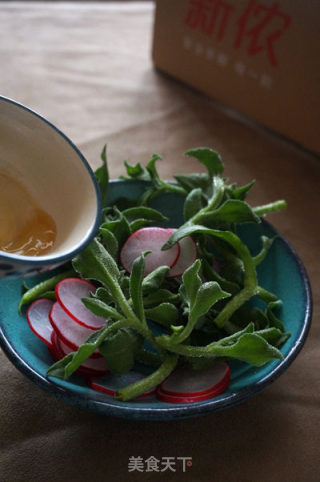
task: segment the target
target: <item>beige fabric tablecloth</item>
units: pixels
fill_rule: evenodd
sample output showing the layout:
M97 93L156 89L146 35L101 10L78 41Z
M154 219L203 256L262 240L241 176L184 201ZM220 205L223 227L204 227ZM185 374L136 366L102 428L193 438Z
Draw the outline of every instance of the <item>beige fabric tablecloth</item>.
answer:
M153 68L150 57L152 33L153 5L148 3L106 4L20 3L0 2L0 92L35 109L61 128L79 147L93 167L98 166L101 148L107 141L111 177L121 174L123 160L146 162L154 151L165 156L160 166L161 174L166 178L179 171L192 172L199 166L181 155L188 148L204 144L219 151L225 160L227 176L242 183L257 179L251 198L252 204L264 203L277 198L286 198L289 206L286 212L270 216L270 221L288 238L306 265L313 286L314 306L313 325L303 351L284 375L268 388L247 402L229 410L187 420L168 422L139 422L96 415L65 404L44 392L21 374L1 352L0 379L0 480L5 482L24 481L32 482L149 480L315 482L320 479L319 422L320 385L319 380L320 342L319 311L319 209L320 161L266 131L228 113L200 94L157 73ZM193 457L193 466L186 471L155 473L128 472L129 456L151 457Z

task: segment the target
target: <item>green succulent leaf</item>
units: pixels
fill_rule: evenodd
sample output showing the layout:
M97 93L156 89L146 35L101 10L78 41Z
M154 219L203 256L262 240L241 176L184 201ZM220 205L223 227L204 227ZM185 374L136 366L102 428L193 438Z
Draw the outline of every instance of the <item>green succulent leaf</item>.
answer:
M177 303L178 303L180 299L180 295L178 293L174 293L166 289L159 289L147 295L143 298L143 301L145 308L151 307L152 306L157 305L162 302Z
M78 274L84 278L100 281L106 286L110 287L111 278L112 278L112 282L119 279L120 275L119 269L114 259L97 239L94 239L91 244L73 259L73 267Z
M109 230L113 234L116 239L118 246L121 246L131 233L130 227L129 223L126 218L120 210L114 206L113 211L115 217L114 219L106 220L100 227L100 231L105 229Z
M274 313L274 310L278 310L280 309L282 305L282 301L280 300L276 300L278 301L273 301L269 302L267 307L266 314L267 317L270 323L270 327L271 326L278 328L283 334L285 331L285 327L283 323L280 319L278 319Z
M276 359L283 359L281 352L275 347L269 344L265 338L255 333L247 334L243 334L234 345L222 347L220 351L220 356L226 356L249 363L255 366L261 366L270 361Z
M201 266L201 262L198 258L188 269L186 269L182 277L183 283L183 287L186 294L189 306L190 307L194 305L198 291L202 283L199 273Z
M213 176L217 174L221 174L224 170L224 166L220 156L217 152L209 148L201 147L195 149L191 149L185 152L185 155L188 156L194 157L207 167L207 169L210 176Z
M107 164L106 145L103 148L101 155L102 164L95 172L95 176L98 182L101 197L102 203L103 208L106 204L108 189L109 180L109 176Z
M159 305L155 307L145 309L145 313L147 318L152 321L156 322L165 327L169 327L176 322L179 318L179 312L177 308L174 304L168 302L164 302Z
M205 196L209 191L212 186L211 177L209 177L207 173L197 173L193 174L181 175L183 174L175 175L174 177L178 184L188 193L194 189L201 189L201 190Z
M168 266L160 266L146 276L144 278L142 282L142 290L144 295L145 295L154 291L158 290L163 283L166 278L167 274L169 273L170 269Z
M162 160L162 156L161 156L157 154L153 154L153 155L150 161L147 163L146 168L150 176L151 181L156 185L161 185L161 181L156 167L156 163L158 160Z
M113 233L113 232L106 228L100 227L99 231L102 244L114 259L116 260L118 255L118 243L117 239Z
M187 221L199 212L203 207L203 196L202 191L200 188L196 188L189 192L189 193L186 198L184 205L184 217L185 221Z
M220 206L217 209L204 213L198 220L204 223L213 221L217 222L236 223L243 223L247 222L260 223L261 219L256 215L248 204L244 201L233 199L228 199Z
M148 177L145 175L145 171L139 162L134 165L130 165L127 161L124 161L124 163L128 177L134 179L142 179ZM122 178L124 178L126 179L123 175Z
M106 358L107 364L110 371L115 374L122 374L126 373L132 369L135 363L136 339L134 334L130 333L128 329L121 329L114 333L111 333L102 343L99 348L100 353Z
M265 236L261 236L262 245L262 249L261 250L253 259L256 266L262 263L262 262L265 258L274 242L277 237L276 235L272 238L270 238Z
M193 303L190 308L190 319L194 322L199 318L208 312L209 309L218 301L225 298L231 296L230 293L223 291L220 287L218 283L209 281L202 284L199 288L197 292L196 297Z
M93 313L97 316L101 317L106 318L106 320L109 318L116 320L121 319L122 317L117 310L99 299L95 298L82 298L82 301L85 306Z
M154 221L166 221L168 218L165 216L159 211L155 209L149 207L143 206L135 206L137 207L132 207L124 210L122 213L127 219L130 222L132 222L140 218L141 218Z
M211 307L218 301L230 296L230 294L221 290L220 286L215 282L206 282L199 285L195 294L194 291L194 286L196 287L198 283L193 286L192 289L186 288L189 299L189 312L188 321L186 327L177 334L177 332L173 333L172 338L172 342L177 343L182 343L191 333L199 319L208 312Z
M170 341L170 338L165 335L162 335L156 339L171 352L182 355L186 357L202 357L206 358L217 357L226 357L239 360L257 366L261 366L270 361L276 359L283 359L283 356L279 350L268 342L264 337L255 333L245 332L247 333L235 334L232 340L230 337L228 344L221 341L214 342L206 346L201 347L181 344L175 344Z
M141 321L143 323L145 323L145 315L143 303L142 290L142 285L144 277L145 271L145 256L150 252L146 252L134 260L131 271L129 288L134 312Z
M249 183L241 187L237 188L235 188L232 192L232 198L234 199L238 199L244 201L246 198L249 192L254 185L255 184L255 180L254 180Z

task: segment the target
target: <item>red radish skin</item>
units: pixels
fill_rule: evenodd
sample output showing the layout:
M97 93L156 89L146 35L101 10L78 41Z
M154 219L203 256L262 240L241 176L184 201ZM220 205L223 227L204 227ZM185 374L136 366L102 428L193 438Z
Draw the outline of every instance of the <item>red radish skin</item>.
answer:
M224 380L229 380L231 371L228 363L221 361L217 361L214 365L201 371L194 370L185 365L178 368L165 380L161 383L161 390L169 395L194 396L202 395L202 394L210 392L224 383Z
M191 236L187 236L179 241L180 249L180 253L178 258L174 266L170 270L167 277L177 277L182 275L187 268L193 264L197 257L197 248L196 244L194 240ZM170 235L174 233L177 229L169 229Z
M27 311L27 319L29 326L35 335L43 341L47 345L50 347L52 346L51 340L52 328L49 318L49 314L54 302L48 299L38 299L31 304Z
M83 326L75 322L75 320L69 316L61 306L59 302L55 302L53 305L49 314L49 318L52 326L56 332L58 336L68 347L74 351L78 350L79 346L85 343L88 338L95 330L90 329ZM91 356L93 358L97 358L102 357L99 351L95 351Z
M117 390L142 379L146 376L141 373L135 371L131 371L123 375L115 375L109 374L105 376L98 379L92 378L88 380L90 387L96 390L111 396L114 396ZM138 399L145 398L154 395L156 391L156 387L136 397ZM111 388L116 382L117 388Z
M170 403L187 403L199 401L207 400L216 396L223 392L227 387L228 386L224 386L219 392L213 391L202 395L194 396L181 396L169 395L161 391L161 389L158 389L156 393L158 399L165 402Z
M160 400L173 403L183 403L208 399L218 395L224 391L228 386L230 382L230 366L225 362L218 362L213 366L201 371L196 371L186 366L179 367L158 387L157 396Z
M79 374L88 377L98 377L104 375L108 372L108 369L106 361L103 357L98 359L87 359L75 372ZM59 360L65 356L73 351L59 339L57 334L53 329L52 338L51 338L53 345L53 354L56 353Z
M57 341L57 335L53 329L52 328L51 339L51 346L47 347L49 348L49 352L51 356L55 362L63 358L64 356L57 344L56 339Z
M174 266L179 256L180 250L180 246L178 243L168 250L162 252L161 247L164 245L171 235L170 230L158 227L148 227L146 228L142 228L132 233L122 247L120 255L120 261L125 270L129 273L131 272L133 261L146 251L152 251L145 257L145 276L161 266L167 266L171 268Z
M61 306L70 317L79 324L85 327L93 330L97 330L101 328L105 325L106 321L104 318L95 315L85 307L82 301L82 298L90 296L90 293L95 293L96 287L88 281L77 278L67 278L57 283L55 291L57 299Z

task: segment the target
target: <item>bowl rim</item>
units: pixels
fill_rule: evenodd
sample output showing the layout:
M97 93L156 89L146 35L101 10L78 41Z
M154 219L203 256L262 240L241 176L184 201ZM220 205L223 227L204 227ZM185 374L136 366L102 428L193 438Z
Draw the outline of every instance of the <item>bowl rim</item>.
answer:
M294 344L283 360L277 362L267 375L255 382L251 386L240 389L237 393L229 393L221 397L191 404L183 404L175 406L165 406L157 408L151 407L144 407L142 403L137 405L131 402L131 406L119 404L115 405L112 400L101 400L80 395L70 388L64 387L45 377L29 365L27 361L22 358L6 337L0 322L0 345L8 357L19 370L44 390L67 402L80 408L105 415L131 419L154 421L159 420L173 420L205 415L211 412L226 409L239 404L262 390L275 381L293 362L301 350L307 338L311 326L313 306L311 284L305 266L295 250L283 235L278 232L269 221L262 219L262 223L268 226L283 243L297 268L303 285L303 293L305 309L303 318L301 322L301 330ZM109 182L114 183L148 183L148 181L140 180L126 180L116 179Z
M71 146L86 169L93 184L96 200L96 208L95 221L90 229L86 234L82 241L76 245L71 249L63 254L59 255L47 255L34 257L30 256L18 255L0 250L0 263L4 263L8 262L21 264L21 266L25 265L42 266L61 263L69 259L78 253L88 245L98 230L100 222L102 207L101 195L99 186L93 170L88 162L77 146L73 143L69 137L65 135L62 131L45 117L29 107L10 98L0 95L0 102L6 102L24 110L41 120L51 128Z

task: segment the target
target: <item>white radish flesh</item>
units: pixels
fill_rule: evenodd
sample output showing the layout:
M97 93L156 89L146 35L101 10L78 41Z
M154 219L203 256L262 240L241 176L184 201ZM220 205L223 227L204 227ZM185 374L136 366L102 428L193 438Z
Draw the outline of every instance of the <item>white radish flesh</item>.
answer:
M147 376L139 372L131 371L125 374L117 375L109 374L105 376L98 379L92 378L89 381L89 385L94 389L112 396L114 396L116 391L131 384L141 380ZM142 398L153 395L157 389L154 388L138 396L137 398Z
M145 275L149 274L158 267L163 266L173 267L177 260L180 252L180 247L178 243L168 250L162 251L161 248L169 238L171 234L171 231L167 229L156 227L149 227L140 229L133 233L131 235L124 244L121 250L120 257L121 264L127 272L131 272L133 261L146 251L152 251L145 257Z
M86 308L82 301L82 298L89 297L91 293L95 293L96 288L91 282L76 278L66 278L57 284L55 291L57 299L61 306L69 316L75 320L76 322L85 327L93 330L97 330L101 328L105 325L106 321L104 318L94 315L90 310Z
M216 396L224 391L230 383L230 366L225 362L216 362L213 366L201 371L193 370L187 366L178 367L159 387L157 391L157 395L161 400L174 403L204 400Z
M27 314L27 320L30 327L34 334L50 347L52 345L51 341L52 327L49 318L49 313L54 303L52 300L46 299L38 299L32 303L28 309Z
M75 322L73 318L71 318L61 306L57 301L53 305L49 314L49 318L52 326L61 340L71 349L75 351L79 348L79 346L85 343L88 338L95 331L85 327ZM92 358L101 357L102 355L96 350L91 356Z
M191 236L186 236L179 241L180 249L180 253L178 258L174 266L170 270L167 277L177 277L182 275L187 268L193 264L197 257L197 248L196 244L194 240ZM176 230L171 229L171 234Z

